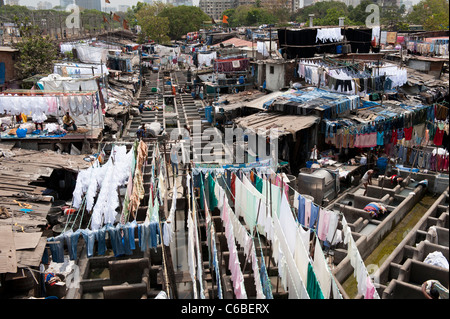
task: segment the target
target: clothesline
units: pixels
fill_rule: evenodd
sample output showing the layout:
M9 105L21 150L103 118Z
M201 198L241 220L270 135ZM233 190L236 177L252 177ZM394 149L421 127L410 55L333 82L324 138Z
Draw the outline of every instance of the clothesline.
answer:
M60 96L84 96L95 95L97 91L81 91L65 92L46 91L42 90L28 91L27 92L21 91L8 91L8 90L3 92L0 96L9 97L20 97L26 95L45 95L45 97ZM10 95L10 94L14 94L15 95Z

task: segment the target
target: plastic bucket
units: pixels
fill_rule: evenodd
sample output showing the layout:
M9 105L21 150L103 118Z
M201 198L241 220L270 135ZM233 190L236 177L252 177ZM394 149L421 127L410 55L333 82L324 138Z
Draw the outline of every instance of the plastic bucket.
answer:
M27 133L27 130L25 129L20 129L20 128L16 130L17 137L20 138L25 138Z
M306 164L306 168L311 168L312 164L316 163L318 162L312 161L307 161Z

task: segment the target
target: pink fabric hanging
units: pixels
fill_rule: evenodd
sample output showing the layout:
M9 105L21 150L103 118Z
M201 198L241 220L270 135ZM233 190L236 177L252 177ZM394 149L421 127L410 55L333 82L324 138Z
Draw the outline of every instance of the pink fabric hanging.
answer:
M370 276L367 276L366 279L366 290L365 299L373 299L374 294L375 292L375 288L370 278Z

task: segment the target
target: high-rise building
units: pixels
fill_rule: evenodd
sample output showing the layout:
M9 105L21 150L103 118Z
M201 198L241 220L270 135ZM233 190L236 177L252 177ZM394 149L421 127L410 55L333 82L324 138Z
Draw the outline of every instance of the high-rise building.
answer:
M101 11L101 0L75 0L75 4L80 7L86 9L94 9L100 11Z
M335 1L342 2L346 4L348 6L353 5L351 6L355 7L360 4L361 0L304 0L304 7L311 5L318 2ZM374 3L378 1L377 0L373 0ZM395 1L397 0L393 0Z
M40 10L47 10L52 9L53 5L49 2L47 1L39 1L37 5L37 9Z
M239 6L246 5L254 5L256 2L256 0L199 0L199 6L202 10L204 12L215 19L222 19L222 14L225 10L235 8ZM307 0L261 0L260 2L262 6L270 10L282 7L287 8L291 13L303 7L303 5ZM313 0L308 0L312 3ZM174 0L179 1L181 0ZM194 0L193 1L195 6Z
M19 5L19 0L6 0L5 3L7 5Z
M262 6L270 10L273 10L281 8L285 8L292 12L296 11L299 7L299 0L261 0L261 2ZM255 2L254 0L253 3Z
M221 21L223 12L228 9L234 8L238 6L238 0L200 0L199 2L199 6L201 10L214 19L218 21L215 22L217 22Z
M128 5L118 5L118 11L121 12L127 12L128 8L130 8L130 6Z
M175 6L179 6L183 5L188 6L193 6L193 1L191 0L169 0L172 2L169 2Z
M60 0L60 5L62 8L66 8L69 5L74 3L74 0Z
M74 0L60 0L60 6L63 7L67 7L69 5L74 3L76 1Z

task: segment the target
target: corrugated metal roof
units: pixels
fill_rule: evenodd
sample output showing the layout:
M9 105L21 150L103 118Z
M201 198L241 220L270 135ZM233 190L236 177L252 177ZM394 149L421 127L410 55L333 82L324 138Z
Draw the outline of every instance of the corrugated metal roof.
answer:
M237 38L232 38L219 43L212 46L218 46L221 44L232 44L236 47L255 47L257 46L257 42L253 43L250 41L245 40Z
M261 112L249 116L236 119L235 122L238 126L258 132L259 130L266 131L273 129L278 129L278 134L279 136L291 134L295 134L297 132L310 127L320 122L320 118L317 116L309 116L287 115L276 112Z

